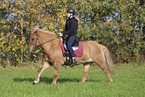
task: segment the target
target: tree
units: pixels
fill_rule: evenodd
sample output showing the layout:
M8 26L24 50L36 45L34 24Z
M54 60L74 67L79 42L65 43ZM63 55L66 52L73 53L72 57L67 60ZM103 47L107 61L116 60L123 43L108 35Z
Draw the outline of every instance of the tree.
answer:
M140 55L143 54L144 48L140 46L145 44L143 40L144 38L144 27L145 21L144 16L145 12L144 5L145 7L143 0L85 0L45 0L41 1L35 0L16 0L12 1L6 0L4 1L0 1L1 5L0 6L0 21L1 19L0 26L0 49L0 53L3 57L5 64L8 60L13 62L13 64L18 65L22 65L27 59L29 55L27 52L27 48L29 37L33 27L38 26L43 29L49 30L53 32L57 33L61 32L64 28L66 16L66 10L71 7L75 9L77 13L77 17L80 19L78 33L78 39L82 41L85 40L91 40L96 41L108 47L111 52L116 63L121 62L128 62L137 61L140 59ZM30 60L33 60L34 57L38 58L37 56L41 55L41 50L39 50L30 57Z

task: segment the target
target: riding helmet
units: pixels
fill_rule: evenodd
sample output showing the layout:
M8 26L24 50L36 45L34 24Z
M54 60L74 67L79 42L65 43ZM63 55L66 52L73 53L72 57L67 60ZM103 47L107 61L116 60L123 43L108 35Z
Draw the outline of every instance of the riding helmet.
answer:
M74 16L76 13L74 9L72 8L69 9L65 12L69 13L73 13Z

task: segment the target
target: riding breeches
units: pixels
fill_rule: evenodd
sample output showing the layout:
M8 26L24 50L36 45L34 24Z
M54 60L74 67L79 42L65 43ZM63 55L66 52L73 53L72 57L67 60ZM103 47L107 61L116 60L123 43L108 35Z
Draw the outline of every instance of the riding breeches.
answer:
M70 57L75 57L77 55L75 55L73 50L72 47L73 44L77 38L77 34L74 34L70 36L67 38L67 48L70 54Z

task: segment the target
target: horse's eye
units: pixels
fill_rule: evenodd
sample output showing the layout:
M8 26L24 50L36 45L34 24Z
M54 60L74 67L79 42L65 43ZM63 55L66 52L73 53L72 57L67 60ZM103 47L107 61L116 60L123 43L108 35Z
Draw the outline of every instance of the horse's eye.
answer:
M34 38L32 38L32 41L34 41Z

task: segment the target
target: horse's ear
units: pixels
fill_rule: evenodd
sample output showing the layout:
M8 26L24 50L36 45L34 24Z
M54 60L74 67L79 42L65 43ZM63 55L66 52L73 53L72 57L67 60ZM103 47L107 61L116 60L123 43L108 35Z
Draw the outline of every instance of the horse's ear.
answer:
M39 26L35 26L37 27L34 27L32 34L35 33L37 33L39 29Z

